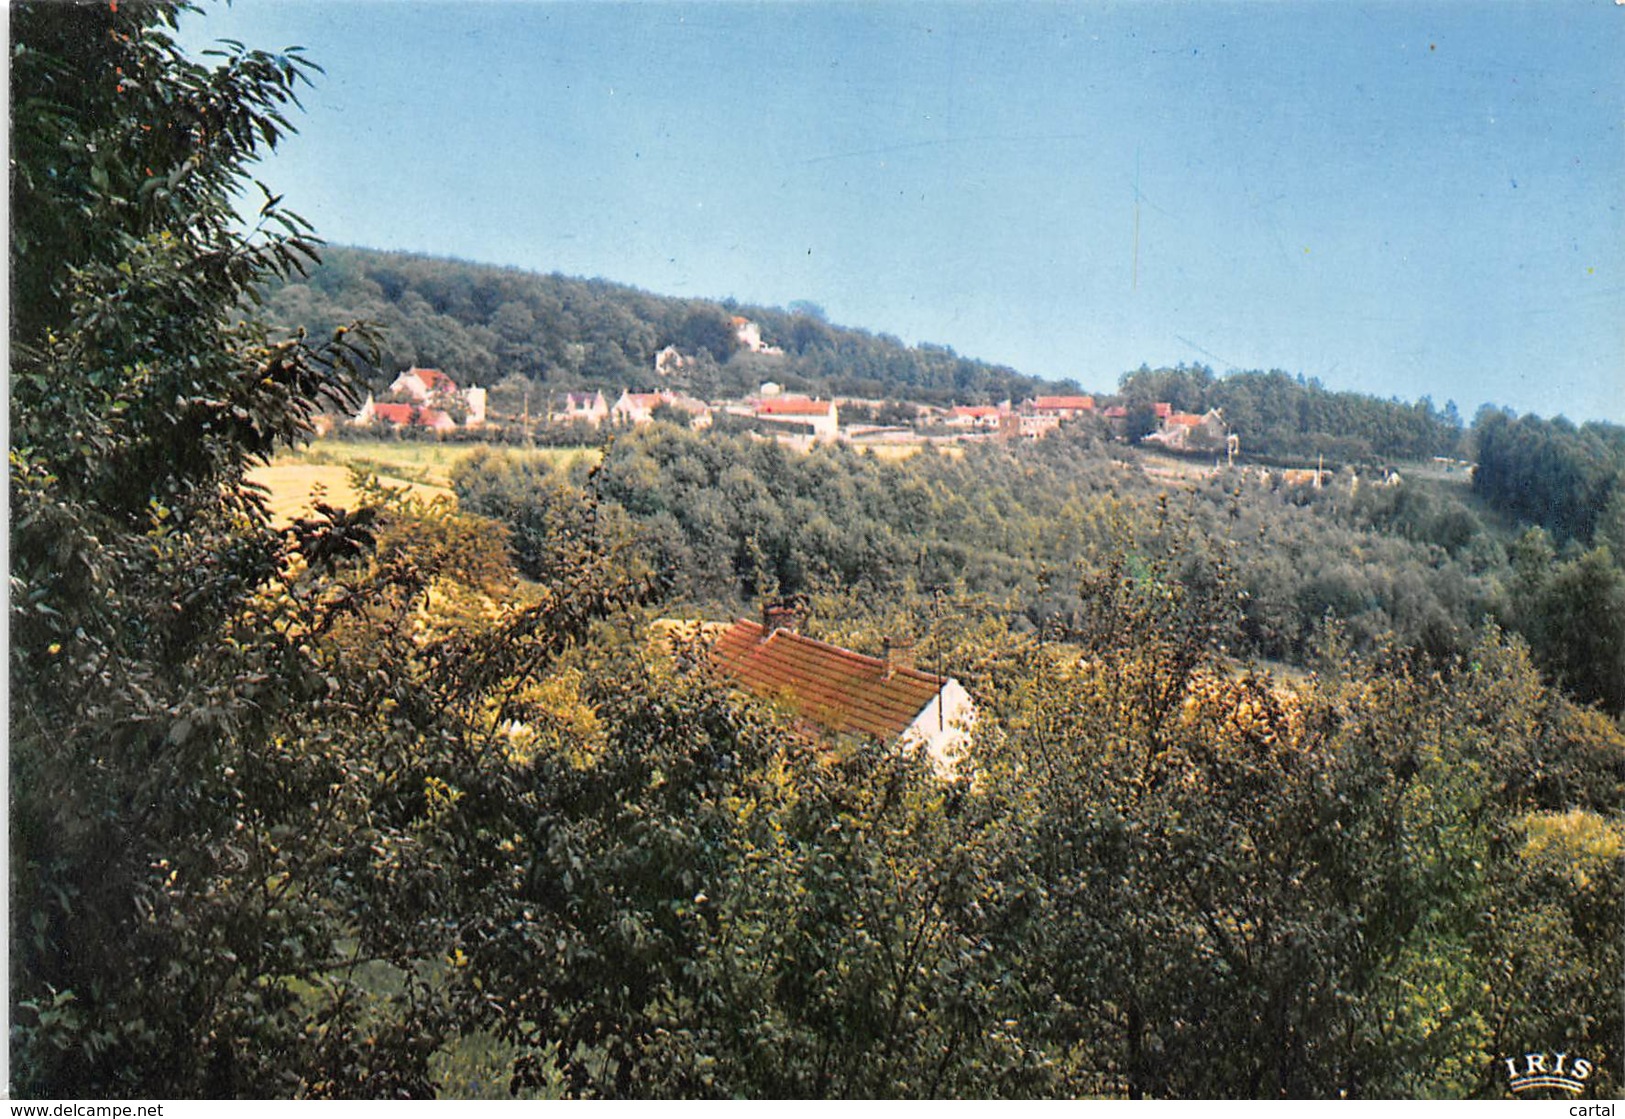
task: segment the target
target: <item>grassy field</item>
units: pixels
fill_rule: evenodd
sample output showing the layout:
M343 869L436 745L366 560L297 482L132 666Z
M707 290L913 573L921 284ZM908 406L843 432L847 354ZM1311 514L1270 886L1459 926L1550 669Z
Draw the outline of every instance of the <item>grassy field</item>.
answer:
M600 452L595 448L510 447L494 448L478 443L444 443L424 441L385 440L353 441L319 440L298 451L279 456L277 460L348 467L352 465L431 486L449 487L451 472L458 463L481 451L496 450L546 461L559 466L566 466L581 458L596 460Z
M279 454L269 465L250 471L249 480L268 488L273 519L284 524L312 509L317 496L338 507L353 507L358 499L350 480L350 467L358 467L391 486L406 487L426 499L451 495L451 473L456 464L483 448L483 444L461 443L454 444L392 440L354 441L319 440L300 449ZM597 448L505 448L509 453L536 457L564 467L580 458L597 459Z
M873 443L871 444L853 444L854 450L886 462L900 462L913 457L930 448L937 453L953 458L962 458L965 452L963 445L944 443L907 443L901 444Z

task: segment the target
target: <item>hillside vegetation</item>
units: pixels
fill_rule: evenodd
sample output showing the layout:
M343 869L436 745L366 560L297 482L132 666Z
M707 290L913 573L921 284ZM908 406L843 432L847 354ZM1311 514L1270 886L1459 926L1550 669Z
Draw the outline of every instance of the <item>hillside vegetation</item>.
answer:
M380 391L401 370L413 365L444 369L461 383L497 388L499 401L516 413L528 394L532 410L543 410L547 400L567 391L678 388L708 398L743 396L767 380L819 396L849 396L940 405L992 403L1046 393L1110 389L1117 375L1110 371L1080 371L1075 381L1047 382L927 344L909 347L895 338L830 324L815 306L784 309L654 295L627 286L407 254L333 247L308 277L274 285L263 311L271 326L323 334L360 319L384 329L384 344L373 382ZM1116 393L1130 407L1165 401L1188 413L1220 407L1250 455L1300 461L1323 455L1334 464L1408 460L1456 453L1463 433L1453 405L1440 412L1427 399L1409 404L1338 391L1276 371L1243 371L1220 377L1198 366L1125 373ZM759 325L763 341L783 353L754 352L741 344L731 320L738 314ZM686 364L667 373L655 373L655 355L669 345L685 355Z
M11 1095L29 1098L1366 1098L1505 1097L1507 1056L1561 1051L1596 1099L1625 1090L1625 737L1620 726L1619 444L1611 431L1482 416L1474 429L1494 442L1474 493L1451 483L1266 488L1251 474L1160 481L1089 429L890 462L833 445L798 456L771 442L652 423L579 457L416 444L390 470L425 483L446 470L458 501L429 500L354 474L354 501L276 523L248 475L358 402L389 358L356 326L293 337L242 311L263 288L294 300L319 246L267 188L260 228L241 228L238 192L282 139L308 61L228 44L201 66L171 38L181 4L13 5L13 341L9 622ZM656 618L753 612L771 595L810 602L813 632L863 651L912 635L921 663L963 681L980 710L959 768L945 772L895 738L815 736L774 704L736 693L699 645L654 640ZM1001 371L895 348L909 376L998 381ZM564 353L611 373L660 339L640 336L618 352ZM1259 653L1300 662L1290 683L1267 670ZM1553 500L1522 510L1517 495L1534 483ZM1603 510L1585 522L1571 484Z
M263 310L271 325L323 333L360 319L378 324L386 332L378 368L390 375L411 365L445 369L462 383L495 386L514 378L531 384L540 394L598 388L608 393L653 387L655 353L671 345L691 360L668 383L707 397L745 394L769 379L795 390L872 397L900 396L929 402L988 401L1030 395L1044 383L1004 367L959 357L950 348L926 345L911 347L892 337L831 325L815 306L790 311L707 300L664 297L600 280L584 280L415 255L332 247L309 277L276 285ZM782 356L743 350L731 318L742 314L759 324L764 340L784 350Z

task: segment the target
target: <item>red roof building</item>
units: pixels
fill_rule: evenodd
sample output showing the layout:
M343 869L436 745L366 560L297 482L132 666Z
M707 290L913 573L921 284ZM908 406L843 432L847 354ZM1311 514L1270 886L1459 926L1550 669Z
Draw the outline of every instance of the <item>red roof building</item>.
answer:
M838 437L839 425L837 405L832 401L823 401L800 398L769 398L755 402L754 413L756 418L777 423L806 424L810 429L814 437L821 441L831 441Z
M949 426L997 428L1001 420L1001 410L995 406L973 406L957 405L952 407L944 423Z
M426 400L432 395L438 394L453 395L458 391L456 383L442 371L435 369L425 369L413 367L400 375L390 386L390 392L409 394L420 401Z
M818 417L830 415L835 407L834 402L803 399L780 399L762 400L757 407L757 415L762 416L795 416Z
M1093 396L1039 396L1032 401L1032 408L1036 411L1070 416L1095 411L1095 402Z
M785 706L802 722L830 736L852 735L907 742L927 749L940 769L950 769L975 714L969 695L956 680L915 669L895 646L885 658L871 657L807 637L787 627L740 619L723 632L712 647L712 663L746 690L759 697Z
M456 429L456 422L447 414L437 409L402 403L372 403L371 408L372 417L398 427L416 426L436 431Z

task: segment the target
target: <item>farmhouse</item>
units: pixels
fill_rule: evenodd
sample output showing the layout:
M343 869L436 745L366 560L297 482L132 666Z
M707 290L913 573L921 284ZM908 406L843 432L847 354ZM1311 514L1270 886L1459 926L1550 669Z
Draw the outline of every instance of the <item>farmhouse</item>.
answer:
M482 387L472 387L460 391L454 380L440 370L414 367L400 374L391 384L388 390L420 407L427 406L444 415L451 409L458 409L465 414L465 426L479 426L485 422L487 391ZM402 427L405 421L391 420L379 413L378 417ZM364 421L359 414L354 422L363 426L373 420ZM437 422L434 426L438 430L444 429ZM458 426L453 419L451 427Z
M1172 449L1181 450L1209 449L1223 445L1226 438L1226 430L1221 411L1213 409L1204 414L1172 412L1163 419L1160 430L1146 437L1147 442L1158 442Z
M754 414L757 419L775 423L794 424L810 428L815 439L821 442L834 441L838 435L838 411L835 402L783 397L759 400L756 404Z
M945 426L953 427L997 429L1001 420L1001 410L994 406L975 406L955 405L943 421Z
M596 428L608 417L610 410L602 392L582 393L565 393L562 409L551 413L549 418L552 422L561 423L582 422Z
M871 657L802 635L795 627L795 612L765 606L762 621L740 619L723 631L712 646L711 657L718 669L752 694L785 706L808 728L824 735L868 737L903 743L907 749L925 749L939 773L950 774L963 749L976 716L974 701L957 680L916 669L912 664L912 643L887 641L883 657Z
M1095 401L1092 396L1082 395L1060 396L1039 396L1028 402L1027 411L1036 415L1065 420L1093 413L1095 409Z
M423 428L438 433L444 433L456 429L458 425L449 415L439 409L411 403L378 403L370 393L357 415L350 423L359 427L369 427L378 422L386 423L396 428L409 427Z
M680 394L666 391L647 393L624 392L608 413L614 422L640 426L652 422L655 409L665 406L687 414L691 427L702 429L710 426L713 420L710 407L699 400Z

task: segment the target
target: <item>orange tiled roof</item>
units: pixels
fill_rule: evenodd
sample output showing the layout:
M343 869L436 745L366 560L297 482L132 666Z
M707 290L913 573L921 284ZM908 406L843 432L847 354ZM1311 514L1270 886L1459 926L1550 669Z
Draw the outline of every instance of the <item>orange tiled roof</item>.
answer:
M458 391L455 383L450 377L440 370L419 368L414 367L408 370L408 375L416 375L423 383L429 391L448 393Z
M906 730L947 681L944 677L909 668L895 668L888 677L884 661L822 642L781 627L762 641L763 625L740 618L719 637L712 649L713 663L749 691L761 697L786 704L802 718L829 733L894 737Z
M952 414L956 416L974 418L984 418L995 417L999 415L998 407L991 406L971 406L957 405L952 408Z
M1069 410L1092 411L1096 405L1093 396L1039 396L1034 401L1034 407L1041 410Z
M1194 427L1201 426L1206 423L1206 416L1188 413L1173 413L1167 417L1167 422L1171 424Z
M1158 402L1153 404L1154 411L1156 416L1164 419L1168 417L1172 414L1173 410L1171 403L1162 402Z
M415 405L403 403L379 403L374 405L374 415L396 426L408 426L414 424L425 427L436 427L451 422L444 412L431 408L419 408Z
M821 416L830 414L831 404L825 401L799 400L782 400L762 401L758 406L758 414L767 415L798 415Z

